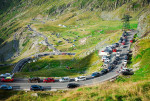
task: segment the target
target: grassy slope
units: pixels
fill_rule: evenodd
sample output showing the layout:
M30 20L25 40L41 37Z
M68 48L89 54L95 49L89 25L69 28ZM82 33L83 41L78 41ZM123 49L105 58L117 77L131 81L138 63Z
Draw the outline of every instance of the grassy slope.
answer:
M82 87L74 90L66 91L61 91L51 92L53 91L33 92L15 91L10 91L8 95L3 96L8 92L4 91L0 91L1 100L6 99L8 99L5 101L28 101L32 100L43 101L147 101L150 99L149 95L150 97L150 81L142 81L140 82L132 83L134 82L128 83L119 83L115 84L111 82L104 83L100 85L97 85L89 87ZM34 96L32 96L33 93L37 93L38 95L38 97Z

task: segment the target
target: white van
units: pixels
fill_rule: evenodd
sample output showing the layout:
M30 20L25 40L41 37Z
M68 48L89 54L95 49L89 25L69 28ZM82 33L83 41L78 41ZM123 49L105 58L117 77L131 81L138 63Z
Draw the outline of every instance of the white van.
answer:
M59 82L69 82L70 80L70 78L68 77L61 77L63 78L59 79Z
M86 80L86 77L84 76L79 76L81 77L77 77L76 76L75 81L82 81Z

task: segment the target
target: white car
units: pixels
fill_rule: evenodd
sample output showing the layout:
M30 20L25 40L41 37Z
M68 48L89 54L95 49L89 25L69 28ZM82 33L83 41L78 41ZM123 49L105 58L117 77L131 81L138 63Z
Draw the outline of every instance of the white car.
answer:
M124 48L124 45L121 45L120 48Z
M69 82L70 80L70 78L68 77L61 77L63 78L59 79L59 82Z
M127 60L124 60L123 64L124 62L125 66L127 64Z
M117 52L116 55L118 58L120 56L120 52Z
M110 60L111 59L107 58L103 61L106 62L110 62Z
M79 76L81 77L77 77L76 76L75 81L82 81L86 80L86 77L84 76Z
M11 75L10 73L4 73L6 74L1 74L0 77L5 77L3 78L8 77L13 77L14 74Z

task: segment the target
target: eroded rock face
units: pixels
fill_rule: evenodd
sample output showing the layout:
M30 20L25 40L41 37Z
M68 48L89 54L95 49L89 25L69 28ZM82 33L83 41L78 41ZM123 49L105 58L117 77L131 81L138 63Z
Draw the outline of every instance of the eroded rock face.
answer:
M138 25L137 30L139 31L138 36L141 37L146 36L149 32L150 34L150 11L148 11L146 12L140 16Z

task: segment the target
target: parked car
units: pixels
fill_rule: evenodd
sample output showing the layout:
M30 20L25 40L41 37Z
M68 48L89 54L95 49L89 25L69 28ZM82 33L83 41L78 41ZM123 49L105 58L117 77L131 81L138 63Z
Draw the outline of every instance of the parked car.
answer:
M43 80L44 83L53 82L54 82L56 81L52 78L47 78Z
M126 54L124 59L127 60L128 60L128 56Z
M104 55L102 56L102 60L104 60L108 58L109 59L111 57Z
M101 72L102 75L107 73L109 71L107 69L103 69Z
M124 48L124 45L121 45L120 48Z
M63 78L59 79L59 82L69 82L70 80L70 78L68 77L61 77Z
M122 42L122 45L125 45L125 42Z
M123 60L125 61L122 63L127 64L127 60Z
M67 86L67 88L75 88L81 86L79 84L73 83L69 83Z
M107 58L103 61L106 62L110 62L110 60L111 59Z
M30 83L36 83L34 82L39 83L40 82L40 78L36 77L32 77L34 78L29 78L28 81Z
M103 67L108 67L109 65L109 63L108 62L104 62Z
M0 88L2 90L12 90L14 88L12 86L6 85L1 85Z
M44 91L44 88L42 86L36 85L31 85L30 90L33 91Z
M4 73L6 74L1 74L0 77L2 78L5 77L3 78L8 77L13 77L14 74L11 75L11 73Z
M94 74L93 72L91 76L94 77L99 77L100 75L100 73L98 72L94 72Z
M82 81L86 80L86 77L84 76L79 76L81 77L77 77L76 76L75 81Z
M111 46L116 47L120 46L119 45L119 43L115 43Z
M119 64L117 63L119 62L115 60L113 63L115 65Z
M116 61L119 61L121 59L118 57L116 57Z
M120 52L117 52L116 55L118 58L120 56Z
M15 80L11 77L5 77L7 78L3 78L2 77L1 82L13 82Z
M109 66L108 69L108 71L110 71L114 69L114 67L113 66Z

